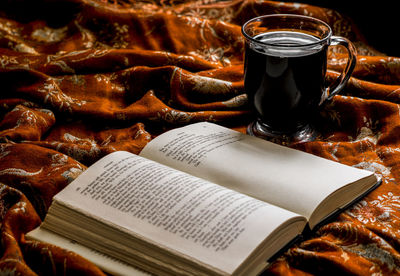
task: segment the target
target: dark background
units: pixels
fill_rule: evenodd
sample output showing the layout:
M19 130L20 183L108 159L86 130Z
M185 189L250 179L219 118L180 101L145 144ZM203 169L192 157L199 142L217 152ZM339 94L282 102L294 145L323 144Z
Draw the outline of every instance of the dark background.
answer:
M377 50L392 56L396 56L400 57L400 13L398 9L397 1L387 0L364 1L356 0L298 0L297 2L315 5L336 10L352 19L358 27L367 40L368 43ZM294 2L292 1L283 1L286 2Z

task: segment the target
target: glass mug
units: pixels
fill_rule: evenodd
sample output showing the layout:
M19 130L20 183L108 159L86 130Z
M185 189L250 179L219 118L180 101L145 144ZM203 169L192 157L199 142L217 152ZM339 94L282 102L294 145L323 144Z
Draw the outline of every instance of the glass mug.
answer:
M287 14L277 14L257 17L246 22L241 28L246 41L245 48L244 78L245 90L250 105L256 113L257 119L247 127L247 132L252 135L271 140L277 139L282 143L289 143L301 141L309 141L315 139L315 132L310 123L313 117L317 115L320 105L341 91L347 82L356 64L356 50L352 43L345 38L332 35L332 31L329 25L320 20L306 16ZM346 48L349 56L346 67L337 80L327 87L325 81L328 46L341 45Z

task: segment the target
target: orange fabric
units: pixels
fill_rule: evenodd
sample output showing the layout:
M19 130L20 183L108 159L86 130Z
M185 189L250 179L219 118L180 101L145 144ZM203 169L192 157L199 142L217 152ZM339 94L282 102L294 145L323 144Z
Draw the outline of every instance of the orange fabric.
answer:
M334 274L400 274L400 164L400 58L384 56L367 45L355 25L335 11L308 5L270 1L240 0L225 1L205 0L201 1L145 0L141 1L69 0L3 0L0 4L0 205L1 240L0 274L13 275L80 275L103 275L99 269L81 257L52 245L24 240L24 234L39 225L45 215L53 196L96 160L112 151L123 150L138 153L155 136L171 128L199 121L212 121L243 131L253 116L247 107L243 89L243 39L239 28L246 20L262 14L291 13L310 15L328 22L333 28L335 34L345 36L354 42L359 53L358 64L350 81L343 92L324 107L317 125L320 134L316 141L294 145L299 149L342 163L374 171L384 179L381 186L329 223L320 228L311 238L295 245L281 256L269 269L267 273L287 275ZM339 51L329 53L329 78L334 79L343 68L345 55Z

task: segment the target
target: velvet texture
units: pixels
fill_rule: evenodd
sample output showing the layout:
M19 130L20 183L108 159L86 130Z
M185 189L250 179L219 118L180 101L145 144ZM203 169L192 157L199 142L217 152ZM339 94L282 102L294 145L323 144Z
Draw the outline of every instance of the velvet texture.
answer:
M347 36L358 49L357 67L344 91L321 109L321 115L316 124L319 135L316 141L293 145L298 149L345 164L374 171L383 178L382 185L377 189L314 233L310 238L295 245L274 262L265 274L342 274L361 275L400 274L400 163L400 58L387 56L369 47L355 25L335 11L305 4L248 0L217 1L209 0L198 1L150 0L144 1L66 0L61 1L3 0L0 4L0 163L0 275L102 275L101 270L78 255L52 245L25 240L24 234L39 225L51 203L52 197L95 161L112 151L123 150L138 153L155 136L169 129L198 121L211 121L242 131L254 117L246 104L243 85L243 60L244 42L240 28L243 23L253 17L265 14L290 13L313 16L330 23L335 35ZM328 62L328 77L333 80L343 68L347 57L339 50L331 50Z

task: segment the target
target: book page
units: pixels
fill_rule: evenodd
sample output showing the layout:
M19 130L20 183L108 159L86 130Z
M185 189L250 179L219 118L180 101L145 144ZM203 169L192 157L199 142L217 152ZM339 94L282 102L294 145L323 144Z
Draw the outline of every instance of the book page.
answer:
M80 177L55 196L55 200L80 211L105 223L116 225L123 230L150 242L199 262L206 264L226 273L232 273L257 247L267 237L285 223L291 220L304 221L296 233L300 233L305 224L305 219L291 212L173 169L127 152L116 152L105 157L86 170Z
M320 202L330 194L341 187L372 174L373 173L347 166L303 152L275 144L258 138L243 134L215 124L207 123L197 123L167 132L152 140L142 151L140 155L166 165L224 186L302 215L309 218Z
M117 275L144 276L151 276L150 274L116 259L101 253L101 252L91 249L80 244L73 240L66 238L55 233L41 228L37 228L25 236L29 239L32 239L44 242L50 243L69 250L81 256L90 261L96 265L104 271L113 275Z

